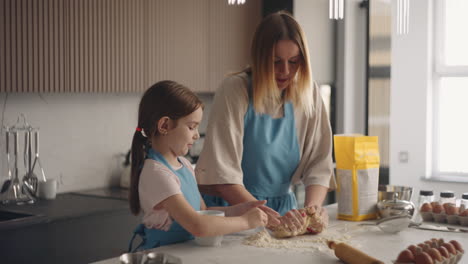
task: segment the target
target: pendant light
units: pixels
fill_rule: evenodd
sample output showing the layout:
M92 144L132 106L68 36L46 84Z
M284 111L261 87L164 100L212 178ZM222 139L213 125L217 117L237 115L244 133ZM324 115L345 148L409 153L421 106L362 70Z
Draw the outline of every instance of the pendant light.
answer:
M396 24L397 34L402 35L408 34L409 32L409 13L410 5L409 0L397 0L397 19Z
M339 20L344 18L344 0L329 0L329 18L332 19Z
M245 0L228 0L228 4L231 5L238 4L236 5L241 5L245 3L247 1Z

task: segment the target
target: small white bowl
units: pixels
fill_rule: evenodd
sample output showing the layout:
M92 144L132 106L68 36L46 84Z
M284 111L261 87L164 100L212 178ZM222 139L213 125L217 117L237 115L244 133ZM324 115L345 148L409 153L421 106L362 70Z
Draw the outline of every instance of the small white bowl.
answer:
M220 235L222 236L204 237L195 237L195 241L198 245L203 246L213 246L215 247L220 246L224 236ZM205 215L222 216L224 217L225 215L223 211L211 210L203 210L201 211L196 211L200 214Z

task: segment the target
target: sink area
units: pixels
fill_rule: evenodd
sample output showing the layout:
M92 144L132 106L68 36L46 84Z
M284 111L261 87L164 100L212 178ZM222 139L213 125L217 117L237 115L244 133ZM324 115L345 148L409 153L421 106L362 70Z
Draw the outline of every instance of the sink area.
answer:
M23 225L25 222L30 223L37 223L42 221L45 219L43 215L37 215L20 212L16 211L0 210L0 230L13 228L14 227L19 225Z
M34 216L34 215L22 213L7 211L0 211L0 223L6 221L14 220L23 218L27 217L31 217Z

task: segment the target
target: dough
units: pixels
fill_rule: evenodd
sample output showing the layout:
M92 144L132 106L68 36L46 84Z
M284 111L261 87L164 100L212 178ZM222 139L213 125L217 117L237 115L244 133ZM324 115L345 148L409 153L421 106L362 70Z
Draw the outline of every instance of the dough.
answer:
M295 231L290 231L283 223L271 229L273 236L277 238L283 238L297 236L302 235L307 233L312 234L318 234L324 230L325 226L320 216L314 212L312 212L312 208L304 208L299 210L300 213L306 213L305 221L304 225L299 229Z

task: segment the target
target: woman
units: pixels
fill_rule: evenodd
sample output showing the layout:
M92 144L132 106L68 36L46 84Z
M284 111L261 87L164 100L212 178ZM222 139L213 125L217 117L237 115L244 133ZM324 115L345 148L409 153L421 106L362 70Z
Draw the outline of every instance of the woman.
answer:
M216 93L209 120L204 147L196 167L196 174L200 190L208 206L216 206L256 200L267 200L267 205L283 215L280 220L293 230L301 226L304 216L297 211L296 198L289 188L300 181L306 185L305 207L312 207L318 210L324 222L328 223L328 216L321 206L329 189L334 187L332 157L332 136L328 117L316 84L312 82L306 38L300 26L292 16L282 11L267 16L259 25L254 36L251 49L251 66L242 72L228 77L222 83ZM274 215L270 214L270 225L277 223Z

